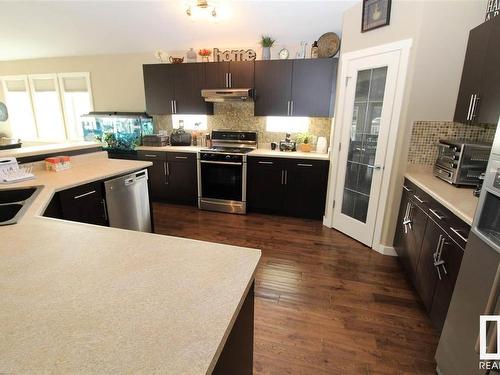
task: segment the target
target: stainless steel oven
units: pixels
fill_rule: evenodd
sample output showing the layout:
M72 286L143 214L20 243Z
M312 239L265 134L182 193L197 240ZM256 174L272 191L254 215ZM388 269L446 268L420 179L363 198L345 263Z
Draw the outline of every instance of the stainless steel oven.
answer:
M246 154L256 148L257 142L256 133L252 132L212 131L212 138L213 148L201 150L199 155L198 168L198 176L199 208L209 210L232 213L242 214L246 214L246 194L247 158Z

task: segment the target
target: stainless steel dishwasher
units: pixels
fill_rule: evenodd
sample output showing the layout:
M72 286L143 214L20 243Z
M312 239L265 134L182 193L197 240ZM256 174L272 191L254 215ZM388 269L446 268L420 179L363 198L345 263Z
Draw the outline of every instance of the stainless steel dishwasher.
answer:
M121 228L145 232L151 232L151 220L150 205L148 189L148 175L147 170L142 170L137 172L106 181L105 185L108 219L111 227Z

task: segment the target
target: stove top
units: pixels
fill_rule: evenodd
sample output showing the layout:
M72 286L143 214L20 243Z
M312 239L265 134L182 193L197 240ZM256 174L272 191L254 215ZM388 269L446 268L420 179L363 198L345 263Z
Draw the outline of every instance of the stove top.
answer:
M219 146L215 146L209 149L202 149L201 152L209 152L222 153L241 154L245 154L250 152L254 150L254 148L242 147L235 147Z

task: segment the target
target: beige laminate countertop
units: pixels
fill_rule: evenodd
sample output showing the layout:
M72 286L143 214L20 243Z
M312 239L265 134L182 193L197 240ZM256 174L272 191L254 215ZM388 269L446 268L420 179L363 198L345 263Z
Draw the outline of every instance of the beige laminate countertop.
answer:
M405 177L422 189L460 218L468 224L472 225L475 212L478 202L478 198L473 196L471 188L458 188L439 179L432 174L432 166L410 166L406 172Z
M69 142L56 144L49 144L32 146L28 146L15 149L0 150L0 157L14 157L18 158L51 153L62 153L70 151L100 147L102 147L102 144L98 142L77 141L73 142Z
M324 154L313 152L288 152L274 151L270 149L262 148L258 148L246 154L249 156L270 157L289 158L306 159L325 160L329 160L329 153ZM186 152L194 153L198 152L203 149L206 149L206 147L194 146L168 146L158 147L140 146L135 149L141 151Z
M40 216L55 191L137 170L149 166L150 162L107 159L105 152L72 158L73 168L62 172L35 171L36 180L1 187L44 185L43 189L18 224L0 227L0 373L143 373L204 374L212 371L250 286L260 257L260 251L238 247L45 218Z

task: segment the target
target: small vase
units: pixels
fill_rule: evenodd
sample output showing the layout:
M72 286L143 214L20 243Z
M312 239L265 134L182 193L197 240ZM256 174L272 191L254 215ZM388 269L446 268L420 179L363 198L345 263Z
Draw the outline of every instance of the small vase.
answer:
M271 54L270 47L263 47L262 50L262 60L270 60L271 58Z

